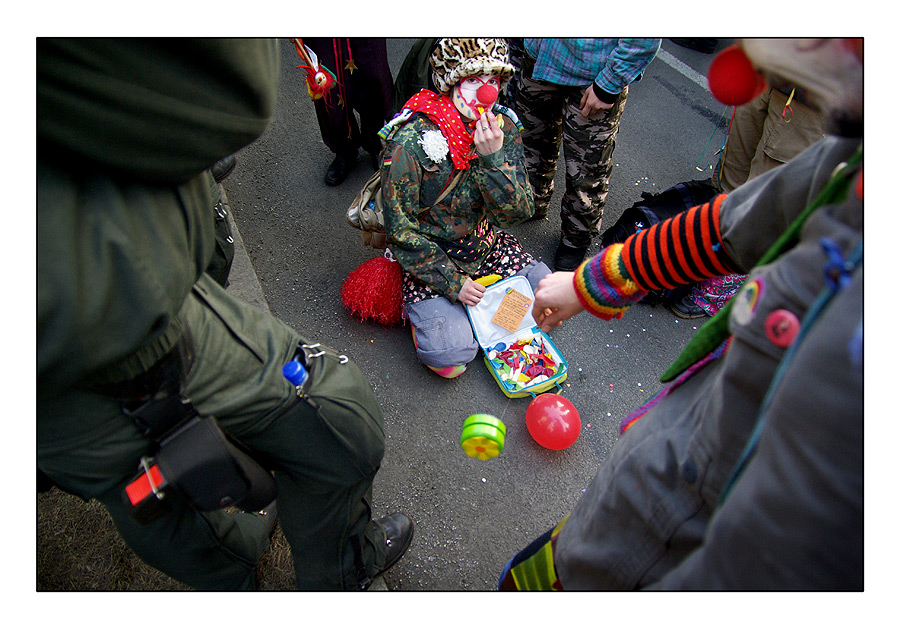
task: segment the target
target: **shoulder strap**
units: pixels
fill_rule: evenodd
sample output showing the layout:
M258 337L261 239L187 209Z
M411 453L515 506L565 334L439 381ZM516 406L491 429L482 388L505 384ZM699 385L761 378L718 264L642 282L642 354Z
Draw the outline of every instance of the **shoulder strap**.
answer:
M429 207L425 208L418 212L417 217L419 220L431 211L431 209L438 205L452 190L467 170L460 169L455 171L455 174L450 178L442 191L435 201Z
M458 182L466 170L460 169L455 172L456 173L448 182L444 189L432 205L432 207L436 206L439 203L449 194Z

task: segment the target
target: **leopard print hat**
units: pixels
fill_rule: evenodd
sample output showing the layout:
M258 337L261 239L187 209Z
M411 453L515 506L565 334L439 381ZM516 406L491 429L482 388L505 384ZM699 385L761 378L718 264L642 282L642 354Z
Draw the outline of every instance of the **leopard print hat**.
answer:
M505 82L513 75L515 68L509 62L509 46L503 38L442 38L436 44L430 58L430 63L433 70L432 76L436 87L444 94L449 93L452 87L465 77L483 74L492 74L500 77L501 82Z

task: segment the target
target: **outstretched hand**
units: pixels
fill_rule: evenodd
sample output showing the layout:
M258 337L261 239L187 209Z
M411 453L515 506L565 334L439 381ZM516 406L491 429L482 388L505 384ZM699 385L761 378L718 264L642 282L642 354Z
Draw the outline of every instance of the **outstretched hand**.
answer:
M538 285L533 306L533 314L536 322L543 331L547 332L585 309L581 304L575 291L573 272L556 272L544 277Z

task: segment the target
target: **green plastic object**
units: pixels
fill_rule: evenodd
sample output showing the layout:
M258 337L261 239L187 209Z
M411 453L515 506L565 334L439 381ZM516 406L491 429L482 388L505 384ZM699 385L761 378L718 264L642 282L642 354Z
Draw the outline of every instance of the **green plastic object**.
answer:
M495 457L501 453L504 447L506 428L502 421L491 415L485 414L472 414L464 422L460 440L460 445L469 456L482 460L486 460Z

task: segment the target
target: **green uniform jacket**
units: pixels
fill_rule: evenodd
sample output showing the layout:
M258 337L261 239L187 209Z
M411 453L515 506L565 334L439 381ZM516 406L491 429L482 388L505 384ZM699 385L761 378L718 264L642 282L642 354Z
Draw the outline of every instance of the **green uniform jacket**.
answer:
M274 108L277 90L278 52L275 41L240 40L90 39L61 40L42 38L37 43L37 149L38 206L37 227L37 377L39 398L81 383L126 380L143 371L169 350L182 331L174 323L189 291L208 264L214 248L214 217L209 166L252 141L264 130Z
M429 158L420 142L425 132L440 132L439 127L424 115L414 116L387 141L382 169L383 198L388 247L405 270L453 302L467 277L476 271L490 251L493 239L489 237L487 225L482 225L476 244L476 259L468 262L450 258L438 242L442 240L446 249L451 242L466 239L486 220L492 227L507 228L528 219L534 214L533 196L525 168L521 135L512 120L500 114L497 119L503 122L504 142L501 150L475 158L449 194L436 206L429 208L455 174L449 154L437 164Z

